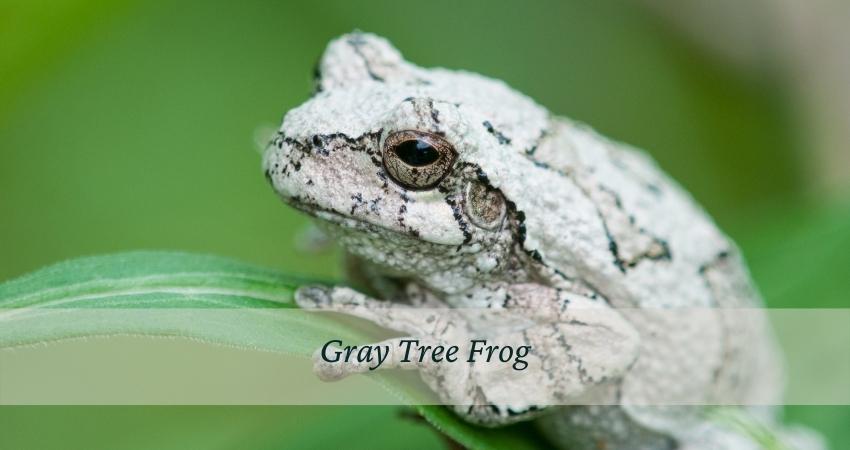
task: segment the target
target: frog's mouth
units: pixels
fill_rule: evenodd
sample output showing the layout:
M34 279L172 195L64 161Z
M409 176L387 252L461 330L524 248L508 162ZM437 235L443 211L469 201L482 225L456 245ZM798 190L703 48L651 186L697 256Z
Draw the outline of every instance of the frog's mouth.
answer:
M342 224L349 220L357 221L356 220L329 209L320 207L314 203L304 201L303 199L296 197L288 197L283 200L291 207L314 218L320 219Z
M397 233L397 230L390 229L382 225L352 217L338 212L328 208L324 208L314 203L306 202L302 199L298 198L286 198L285 201L291 207L306 214L315 219L321 220L343 228L363 231L375 233L386 233L388 232Z

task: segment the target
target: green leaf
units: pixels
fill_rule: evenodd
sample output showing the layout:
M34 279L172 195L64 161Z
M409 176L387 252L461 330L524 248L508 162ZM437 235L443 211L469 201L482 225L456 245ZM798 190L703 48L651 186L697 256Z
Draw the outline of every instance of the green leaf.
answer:
M747 412L739 408L723 407L717 407L707 411L708 418L721 426L734 430L741 434L748 436L764 450L794 450L781 441L780 437L775 432L775 430L769 427Z
M276 308L294 308L293 293L299 285L317 281L288 276L270 270L219 257L169 252L134 252L123 254L76 259L54 265L0 285L0 348L4 348L81 337L126 334L180 337L218 344L276 352L307 357L322 344L322 337L332 335L351 341L369 339L362 331L316 315L274 314ZM464 446L476 449L531 449L540 446L539 438L529 424L488 430L467 424L442 406L415 406L416 410L433 426ZM190 308L237 308L245 319L225 324L182 312ZM375 380L406 403L415 404L419 396L407 384L397 383L391 376L371 375ZM74 316L74 311L84 311L89 308L115 308L118 314L110 314L110 321L85 320L89 315ZM147 316L138 309L172 308L165 321L162 314Z
M845 201L833 205L829 208L813 208L789 213L787 208L774 215L764 214L772 220L758 223L740 239L754 277L770 307L795 308L850 308L850 279L847 275L847 269L850 265L850 203Z

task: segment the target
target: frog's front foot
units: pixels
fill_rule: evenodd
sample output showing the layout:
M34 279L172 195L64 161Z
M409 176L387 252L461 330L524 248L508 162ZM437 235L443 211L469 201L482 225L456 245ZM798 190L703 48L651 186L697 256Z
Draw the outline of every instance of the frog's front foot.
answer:
M296 291L294 297L296 304L302 309L312 310L313 309L322 309L331 303L331 297L330 293L332 288L319 285L308 285L298 288Z
M300 287L295 294L295 301L301 309L339 312L370 321L379 326L415 336L433 336L438 329L444 333L450 332L461 325L460 321L446 314L447 310L420 308L409 305L371 298L352 289L345 287L331 287L316 285Z
M512 290L510 300L505 302L509 316L521 320L499 332L498 322L472 329L461 311L449 309L415 308L408 305L372 299L348 288L306 287L299 290L295 297L301 307L346 313L403 333L410 337L395 338L366 346L373 349L380 360L367 360L327 358L325 352L337 353L337 349L325 347L316 352L313 369L321 379L331 381L353 374L383 369L419 370L423 380L440 398L441 403L452 406L455 411L469 421L484 425L496 426L530 418L549 405L567 404L616 381L631 366L637 355L637 337L632 328L613 310L588 299L549 288L530 286ZM438 346L445 348L457 347L454 362L430 357ZM497 318L483 309L479 318L486 321Z

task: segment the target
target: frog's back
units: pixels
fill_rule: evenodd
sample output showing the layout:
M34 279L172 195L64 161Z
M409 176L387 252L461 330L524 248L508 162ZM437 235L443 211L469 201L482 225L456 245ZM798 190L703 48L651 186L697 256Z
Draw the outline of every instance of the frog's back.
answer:
M716 401L776 401L780 395L781 377L770 332L757 310L743 316L731 308L757 308L762 304L735 244L720 231L704 211L643 152L606 139L589 128L557 117L542 142L523 156L536 166L538 182L554 187L537 197L527 199L519 208L542 210L557 204L568 205L546 223L528 223L526 250L545 252L543 261L578 285L587 287L625 314L641 334L641 356L622 384L621 393L624 403L662 403L681 402L707 404ZM657 410L632 407L632 416L655 429L676 421Z
M720 263L746 281L748 276L733 242L718 229L710 218L683 189L661 171L649 157L640 151L602 137L591 129L563 118L554 118L540 142L522 155L533 167L534 174L526 177L550 189L539 188L539 196L523 196L517 207L528 217L543 217L540 223L527 223L526 250L543 253L545 262L565 274L595 287L618 307L731 306L754 306L760 303L754 291L748 288L736 293L734 300L707 288L706 273Z

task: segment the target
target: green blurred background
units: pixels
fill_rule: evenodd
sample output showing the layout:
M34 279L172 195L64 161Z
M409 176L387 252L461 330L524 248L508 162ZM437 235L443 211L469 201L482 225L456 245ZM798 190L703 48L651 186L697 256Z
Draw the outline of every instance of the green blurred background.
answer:
M822 152L810 102L794 75L807 67L782 56L784 47L764 44L768 59L745 65L688 34L688 22L659 13L658 1L536 2L345 2L179 1L113 2L88 0L0 1L0 281L69 257L137 249L175 249L219 254L274 267L290 273L339 277L336 250L318 255L299 253L295 238L307 222L278 201L261 174L255 135L278 125L283 113L309 97L312 67L329 38L357 28L385 35L415 63L467 69L502 79L558 113L590 124L606 135L646 149L698 199L743 248L755 278L771 307L849 307L850 299L850 199L840 157L848 147ZM145 408L115 407L0 407L0 448L324 448L442 447L439 437L426 426L400 417L397 408L333 407ZM820 429L837 447L850 441L850 407L789 407L788 418Z

